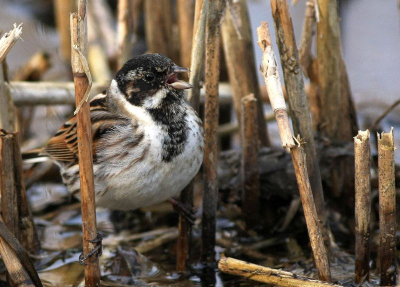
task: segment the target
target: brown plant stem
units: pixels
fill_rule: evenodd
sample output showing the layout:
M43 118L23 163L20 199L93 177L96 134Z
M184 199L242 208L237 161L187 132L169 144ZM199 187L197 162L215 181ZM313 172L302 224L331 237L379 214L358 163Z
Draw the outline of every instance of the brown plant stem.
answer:
M88 76L85 66L87 67L87 37L86 33L87 9L86 11L87 4L86 0L79 0L78 5L78 13L71 14L71 34L72 54L71 60L75 86L76 105L79 110L77 110L77 126L78 144L79 166L81 199L83 240L83 254L84 256L95 248L97 243L90 242L97 238L95 199L93 172L93 164L91 134L91 125L89 107L89 103L84 100L88 89L90 89ZM90 258L86 261L85 272L85 286L99 286L100 282L100 272L98 258Z
M337 285L324 282L309 278L279 269L274 269L258 265L253 264L243 261L227 257L223 257L219 262L218 267L222 272L230 274L244 277L248 279L252 280L277 286L292 287L327 287L332 286L339 287L342 285Z
M9 132L12 132L16 130L16 112L12 96L10 92L10 88L8 83L7 66L4 60L0 65L0 128L5 130Z
M275 113L283 147L289 147L291 153L303 209L315 262L320 280L331 282L331 277L328 258L326 250L321 234L321 229L319 221L308 176L307 168L307 164L302 146L298 141L299 139L295 141L290 129L285 102L277 68L275 56L272 50L270 34L268 28L268 24L263 21L261 25L257 30L259 47L263 50L261 72L264 77L266 86L272 107Z
M179 61L178 56L173 43L173 30L172 32L173 24L173 6L171 0L144 0L145 14L145 18L146 40L148 47L148 51L151 53L159 53L163 54L172 59L176 63Z
M369 281L369 273L370 249L369 245L370 237L370 224L371 202L370 170L371 166L370 143L370 134L368 130L364 131L359 131L357 136L354 137L355 159L355 233L356 238L355 257L356 262L355 269L355 280L357 284L361 284L365 281Z
M69 28L70 14L71 13L76 10L76 1L55 0L54 2L55 10L55 14L56 24L58 32L60 39L60 45L61 55L64 62L67 63L71 60L71 40Z
M396 284L397 269L396 258L396 196L395 183L394 140L393 127L389 133L378 134L378 151L379 185L379 215L380 237L380 275L381 279L380 286L395 286Z
M132 57L132 42L130 38L132 34L133 30L132 16L133 14L133 4L131 0L118 0L118 24L117 43L117 47L118 69L122 67L124 63Z
M194 25L195 9L195 0L178 0L177 3L178 25L179 29L180 53L180 65L184 67L191 67L191 58L193 38L193 33L195 32L193 29Z
M189 81L194 87L188 91L188 100L196 111L199 112L200 102L200 98L201 80L204 74L204 67L205 45L205 41L207 13L208 1L206 0L197 0L195 8L195 19L193 35L194 35L193 40L191 55L191 63Z
M310 110L307 98L305 92L304 83L301 71L299 55L295 39L289 8L286 0L271 0L271 7L274 20L276 34L277 36L276 41L278 45L288 99L293 127L295 135L300 134L304 137L304 149L307 159L307 168L314 199L316 206L318 217L321 222L321 230L325 246L328 252L328 256L330 256L330 242L325 203L320 172L318 162L310 114Z
M191 235L192 227L191 223L186 219L184 215L180 214L179 219L178 231L179 229L177 248L177 272L186 272L189 266ZM187 208L193 209L193 197L194 179L188 185L182 192L180 196L180 200Z
M242 176L242 215L244 218L247 228L254 228L260 221L259 205L260 197L259 177L258 162L258 154L259 148L258 137L257 100L252 93L242 98L242 119L241 128L242 146L243 146L241 170Z
M42 284L36 271L34 266L31 261L29 255L23 247L19 242L8 229L4 223L2 218L0 216L0 252L3 261L6 266L11 281L10 283L14 286L25 287L29 287L33 286L38 287L42 287Z
M236 3L230 4L230 9L226 9L225 19L223 20L221 29L225 59L227 65L229 78L233 91L233 99L238 122L241 123L242 112L241 114L242 104L241 99L252 92L257 100L258 132L258 137L261 145L269 147L270 143L267 132L267 126L263 114L263 103L261 98L257 79L255 59L254 54L252 34L249 14L247 6L247 1L241 0ZM238 11L236 17L233 15L233 11Z
M202 227L202 259L207 265L212 266L215 264L215 249L216 217L218 194L218 176L217 172L218 156L218 150L217 139L219 108L218 92L220 49L220 23L224 10L226 2L224 0L208 1L207 13L206 52L206 64L205 68L206 74L206 88L205 115L204 119L205 135L204 170L204 185L203 204Z

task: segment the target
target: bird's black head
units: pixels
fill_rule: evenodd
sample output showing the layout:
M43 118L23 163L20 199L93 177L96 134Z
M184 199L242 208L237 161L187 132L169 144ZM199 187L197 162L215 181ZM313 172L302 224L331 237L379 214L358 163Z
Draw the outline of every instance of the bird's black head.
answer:
M191 88L191 85L177 79L177 73L185 72L189 71L176 65L170 59L160 54L147 54L135 57L128 61L124 65L118 72L115 79L119 89L130 103L137 106L144 106L149 109L156 107L169 92L181 97L183 93L181 90Z

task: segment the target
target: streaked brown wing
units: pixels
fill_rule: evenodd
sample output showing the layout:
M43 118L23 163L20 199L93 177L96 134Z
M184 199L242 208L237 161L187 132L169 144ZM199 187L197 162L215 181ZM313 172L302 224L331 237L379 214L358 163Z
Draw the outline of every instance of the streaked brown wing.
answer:
M59 129L54 137L50 139L50 140L44 149L44 153L48 155L55 160L67 163L78 162L77 122L76 116L73 116ZM90 103L90 112L92 127L92 140L94 159L95 155L96 147L100 139L106 132L110 131L118 124L125 121L129 121L128 119L121 117L108 111L104 94L98 94Z

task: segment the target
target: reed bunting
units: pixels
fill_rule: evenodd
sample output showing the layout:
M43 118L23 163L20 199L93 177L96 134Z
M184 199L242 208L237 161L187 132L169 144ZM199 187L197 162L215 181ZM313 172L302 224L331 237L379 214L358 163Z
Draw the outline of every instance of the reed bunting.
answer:
M170 59L160 54L146 54L131 59L120 69L106 91L94 97L90 103L90 112L92 128L92 144L96 205L117 210L130 210L159 203L179 194L197 173L202 163L204 145L202 124L197 114L185 100L183 90L193 87L188 83L178 80L177 74L189 71L176 65ZM80 197L77 133L77 120L74 115L61 127L42 152L57 162L61 169L62 178L70 193Z

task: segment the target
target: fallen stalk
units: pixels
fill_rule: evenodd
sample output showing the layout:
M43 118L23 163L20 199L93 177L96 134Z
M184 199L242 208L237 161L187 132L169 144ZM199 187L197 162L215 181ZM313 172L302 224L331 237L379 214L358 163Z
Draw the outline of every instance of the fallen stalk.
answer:
M219 262L218 266L221 271L229 274L241 276L246 278L252 280L264 283L271 284L278 286L293 287L327 287L331 286L340 287L341 285L330 284L330 283L320 281L310 278L302 276L278 269L274 269L253 264L232 258L222 258Z
M293 137L290 127L285 103L276 61L275 56L272 50L270 34L268 28L268 24L264 21L257 30L259 47L263 50L261 72L263 74L271 104L275 114L283 147L290 149L303 208L315 262L318 272L319 278L324 281L331 282L331 277L326 249L321 235L321 229L308 176L307 165L304 152L302 147L298 140Z

